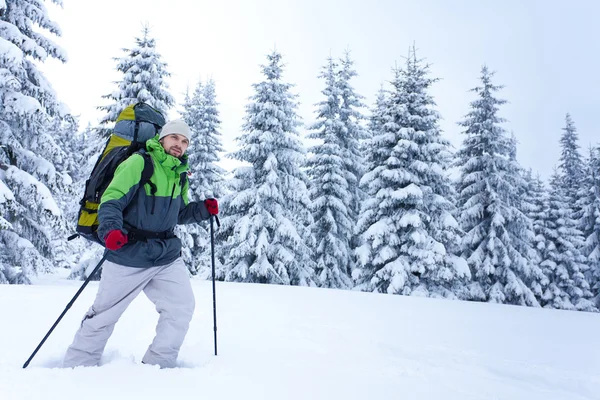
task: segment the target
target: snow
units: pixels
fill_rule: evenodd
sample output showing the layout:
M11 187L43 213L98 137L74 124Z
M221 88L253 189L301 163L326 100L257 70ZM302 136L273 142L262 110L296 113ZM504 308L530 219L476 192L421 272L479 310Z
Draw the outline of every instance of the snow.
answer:
M6 178L12 180L17 184L24 187L34 187L36 192L39 197L40 203L45 211L46 210L56 216L60 216L61 212L52 195L49 189L42 183L26 172L19 169L13 166L9 166L6 172Z
M61 102L58 107L58 112L61 117L64 117L68 115L71 115L71 111L69 106L65 103Z
M53 179L56 172L56 168L51 162L44 158L37 155L33 152L29 150L20 150L19 152L27 161L27 163L31 165L30 170L40 175L49 177L49 178Z
M0 179L0 204L4 203L8 201L14 200L14 195L12 191L6 186L4 182ZM2 178L2 174L0 171L0 178Z
M196 313L180 355L179 368L164 370L140 364L140 359L153 336L157 315L152 304L142 295L134 301L118 323L99 367L68 369L59 368L60 361L75 332L81 317L93 300L98 286L92 281L69 311L27 369L20 368L82 283L65 280L63 274L51 280L48 276L30 286L0 285L0 307L4 329L0 329L0 398L10 400L39 399L129 399L162 400L172 398L235 399L328 399L492 399L531 400L600 399L600 348L597 344L600 320L596 314L335 290L238 283L217 283L218 336L219 356L213 356L212 295L210 281L192 280L197 302ZM576 331L578 340L569 340Z
M398 223L399 226L404 228L409 226L414 227L419 227L423 224L422 223L420 216L415 212L410 212L403 214ZM414 239L418 244L418 242L422 242L424 241L420 238L414 237ZM421 238L425 240L425 237Z
M471 273L467 262L464 258L455 256L450 256L449 259L453 266L453 269L457 271L461 276L471 276Z
M7 229L12 229L12 224L2 217L0 215L0 230Z
M34 114L43 109L39 101L32 97L24 95L20 93L14 92L8 92L5 96L4 103L5 108L6 106L6 112L10 112L15 113L19 115L25 115Z
M4 38L0 36L0 55L2 58L4 65L14 65L21 64L23 60L23 52L15 45ZM0 2L0 9L2 8Z

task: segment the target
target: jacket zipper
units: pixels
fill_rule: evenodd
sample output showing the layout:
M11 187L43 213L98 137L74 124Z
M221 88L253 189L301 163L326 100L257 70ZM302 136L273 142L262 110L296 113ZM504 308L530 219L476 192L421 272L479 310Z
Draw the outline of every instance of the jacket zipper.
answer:
M171 196L170 200L169 209L172 203L173 198L176 187L176 183L174 183Z

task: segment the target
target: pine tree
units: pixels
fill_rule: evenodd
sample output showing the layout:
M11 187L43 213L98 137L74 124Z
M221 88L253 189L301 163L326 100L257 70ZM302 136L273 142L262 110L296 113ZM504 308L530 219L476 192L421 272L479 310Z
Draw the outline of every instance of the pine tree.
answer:
M362 202L366 199L366 195L359 185L360 180L365 171L363 154L361 150L361 144L368 136L368 131L360 124L366 119L361 110L365 108L364 97L356 92L351 83L352 79L358 75L354 68L354 63L347 50L344 56L340 61L337 86L339 87L340 103L339 118L343 126L341 138L344 151L345 173L347 181L351 190L351 200L349 210L349 217L355 226ZM351 247L356 248L359 241L358 237L353 237L351 241ZM355 265L350 265L351 272Z
M565 119L565 126L560 140L561 152L559 171L562 189L569 200L567 205L569 212L569 218L580 221L582 216L582 211L579 202L579 197L581 193L582 185L584 178L583 172L584 166L582 158L579 152L580 147L578 143L579 139L575 125L569 113L567 113ZM579 226L580 230L583 227Z
M62 268L72 268L80 256L80 243L69 242L65 239L75 232L79 210L79 204L83 191L76 178L81 174L80 170L85 163L80 148L85 145L78 131L79 127L78 120L70 114L61 118L55 117L51 119L47 133L55 139L57 146L53 153L45 157L52 161L58 170L62 171L62 180L59 184L54 196L66 223L61 231L53 239L52 243L54 266Z
M562 185L565 190L567 195L571 200L574 206L583 176L583 163L582 158L579 152L578 136L576 128L570 114L567 113L565 118L566 124L560 140L561 147L560 168L560 172L562 176ZM572 211L578 215L579 211L573 207Z
M581 187L580 198L578 205L582 211L582 216L580 222L580 226L582 230L584 239L584 243L581 249L583 254L586 258L588 269L587 277L593 294L596 307L600 309L600 146L595 148L590 149L590 154L587 161L584 177Z
M462 169L458 184L460 219L461 226L465 233L462 243L462 253L469 263L474 281L470 288L470 295L472 299L492 302L538 306L537 296L542 295L536 290L545 277L535 262L536 255L532 246L534 237L532 222L519 208L521 204L519 194L525 185L519 171L519 167L514 156L515 144L501 125L504 120L498 116L499 106L506 102L493 96L501 87L492 84L493 73L483 66L481 74L482 86L472 89L480 97L471 103L471 110L461 125L466 128L462 147L457 154L457 165Z
M226 279L228 272L232 267L229 263L229 259L232 252L239 242L235 234L236 227L243 214L250 208L246 202L252 194L255 186L254 171L252 166L241 166L231 171L229 178L225 180L225 194L219 201L219 209L222 216L220 220L221 226L215 231L215 241L218 246L218 251L216 255L221 268L216 268L216 279L223 281ZM235 156L231 153L225 156L232 158ZM246 197L242 196L243 192Z
M532 265L539 267L538 271L543 269L540 264L543 260L542 253L545 247L546 241L544 230L546 218L545 217L545 202L547 199L547 193L543 183L539 175L534 178L530 169L526 170L519 166L519 173L522 186L517 189L517 198L516 208L526 216L531 223L532 232L533 236L531 244L534 250L531 254L529 261ZM535 294L539 303L543 303L542 298L543 288L548 284L548 280L546 276L538 275L537 279L530 279L528 284L533 293ZM512 134L511 136L512 148L509 159L516 163L517 145L516 137Z
M320 286L334 288L349 288L352 284L350 277L352 262L351 242L355 223L351 210L356 180L356 176L351 176L355 180L349 183L348 178L351 174L346 165L348 152L345 146L346 127L340 116L341 100L341 92L336 75L337 65L331 57L319 77L325 79L325 88L322 92L326 99L317 104L317 115L318 121L308 128L313 132L308 136L321 142L309 150L315 155L307 162L309 176L312 184L310 189L311 209L314 221L312 232L317 244L315 251L317 281Z
M150 31L148 26L143 26L142 37L135 37L136 45L130 49L122 49L127 54L120 58L114 58L117 63L117 70L123 74L123 80L115 82L118 86L118 90L102 97L112 102L110 104L98 107L107 113L101 120L99 130L102 136L108 136L121 111L126 107L137 102L144 102L157 109L166 117L169 110L175 103L174 99L168 90L168 85L165 79L171 76L167 69L167 64L161 61L161 55L157 52L155 39L150 37Z
M380 132L374 134L367 160L368 170L361 180L361 184L370 197L363 205L358 225L364 243L358 250L361 267L360 274L356 274L361 289L380 292L450 297L462 296L460 292L470 272L465 261L453 255L449 248L460 239L458 224L452 215L453 206L449 199L452 195L453 189L447 173L451 161L448 142L441 138L438 113L434 109L435 103L429 92L431 86L436 80L429 77L429 68L418 59L414 47L410 53L404 70L396 70L392 89L383 116L385 123Z
M594 312L595 308L591 300L592 294L583 272L585 268L585 258L579 251L583 243L582 235L577 226L577 222L572 218L568 197L559 174L555 172L551 180L551 190L545 210L546 217L544 233L546 240L545 248L542 254L543 261L541 265L545 274L550 281L544 291L542 304L546 307L570 310L574 309Z
M195 199L203 200L209 197L213 197L221 199L224 193L224 179L225 171L217 165L219 154L224 151L221 141L219 114L214 82L211 78L206 84L198 83L192 96L186 95L182 117L190 127L192 132L192 143L188 151L191 174L189 178L190 186L190 196ZM210 242L210 233L207 224L186 226L191 242L189 248L189 265L193 274L197 273L205 277L209 275L211 265ZM223 266L217 265L218 270ZM221 258L217 257L217 261Z
M2 63L0 78L0 216L0 283L28 283L31 276L36 273L50 271L57 256L55 242L68 227L55 197L68 186L68 176L53 164L52 151L61 151L50 131L51 118L64 118L68 112L58 100L50 84L38 69L36 63L43 62L50 57L66 62L66 53L46 36L46 32L60 36L60 27L50 19L42 1L30 1L13 0L0 2L0 56Z
M48 133L54 140L54 146L48 147L48 143L41 144L38 152L48 159L51 159L58 170L68 174L72 181L79 172L83 158L79 151L81 144L81 138L78 132L79 128L78 119L71 115L66 115L62 117L55 117L50 119L46 129ZM44 148L44 152L41 148Z
M388 102L386 95L387 93L383 85L377 93L375 102L371 110L371 114L368 121L367 136L363 142L362 151L364 154L371 146L370 138L382 133L385 123L385 112Z
M221 138L220 127L221 122L219 118L218 103L216 98L215 83L211 78L203 85L199 84L194 94L194 106L195 120L190 120L195 142L189 154L191 164L193 168L190 183L194 194L197 198L222 197L225 171L216 164L220 159L219 154L224 151Z
M372 170L378 166L379 161L374 152L378 145L377 138L384 134L384 127L386 119L386 111L389 101L388 96L389 94L382 85L380 89L377 93L375 102L371 109L371 114L368 121L367 137L361 143L361 153L365 156L364 167L365 173ZM362 182L362 177L359 185L364 196L361 202L361 208L358 221L362 221L362 225L366 226L370 226L376 223L376 213L372 212L365 213L362 211L365 204L369 199L369 195L366 182ZM358 250L364 243L360 230L358 225L355 225L354 231L356 240L355 257L358 258ZM361 268L355 268L352 272L352 278L355 283L361 281L361 275L366 266L360 266L360 261L357 259L356 265ZM372 269L371 264L367 269Z
M281 54L275 51L268 56L268 63L261 68L266 80L253 85L255 91L247 108L242 134L237 140L241 148L232 154L233 158L251 165L235 170L235 180L238 185L229 204L228 225L234 225L234 232L230 245L231 250L227 262L228 269L226 280L250 282L301 285L314 285L313 273L312 246L309 227L312 222L307 185L307 178L301 168L305 162L305 152L296 129L299 124L295 96L290 92L292 85L282 81L282 68Z
M533 177L530 169L525 172L524 178L527 185L526 189L522 195L529 207L524 213L532 222L534 238L533 245L536 252L536 258L533 262L540 264L543 260L542 255L546 248L545 230L547 218L546 212L547 192L543 182L539 175ZM540 287L534 289L534 293L541 293L541 287L547 284L547 280L539 281ZM538 301L542 298L540 297Z

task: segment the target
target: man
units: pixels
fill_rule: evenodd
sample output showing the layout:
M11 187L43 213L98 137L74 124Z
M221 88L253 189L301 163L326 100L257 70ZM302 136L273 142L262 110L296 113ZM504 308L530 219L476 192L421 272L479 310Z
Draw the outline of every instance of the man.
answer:
M196 223L218 214L218 202L214 199L188 203L188 180L180 178L188 171L186 151L190 142L190 129L182 120L175 120L166 124L158 136L147 141L146 149L153 162L154 169L150 184L139 187L144 161L142 154L133 154L118 167L111 182L102 197L98 217L99 221L98 236L104 240L107 251L98 291L94 303L86 314L64 359L64 367L98 365L104 349L117 321L129 305L142 290L154 304L160 315L156 330L156 335L142 359L142 363L158 365L162 368L174 367L194 311L195 303L187 269L181 258L181 241L172 233L176 224Z

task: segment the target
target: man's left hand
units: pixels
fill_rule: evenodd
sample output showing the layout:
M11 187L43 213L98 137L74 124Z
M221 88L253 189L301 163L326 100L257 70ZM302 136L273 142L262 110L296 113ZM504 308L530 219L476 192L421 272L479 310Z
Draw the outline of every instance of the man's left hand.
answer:
M218 203L216 199L212 198L210 198L203 201L209 214L212 215L217 215L219 211L218 207Z

